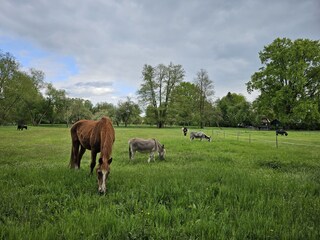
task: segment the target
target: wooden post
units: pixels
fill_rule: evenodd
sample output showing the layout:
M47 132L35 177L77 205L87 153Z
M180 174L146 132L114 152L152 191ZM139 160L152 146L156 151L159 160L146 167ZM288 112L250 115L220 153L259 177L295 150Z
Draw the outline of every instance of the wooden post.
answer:
M276 133L276 146L278 149L278 135Z
M251 143L251 133L249 133L249 143Z

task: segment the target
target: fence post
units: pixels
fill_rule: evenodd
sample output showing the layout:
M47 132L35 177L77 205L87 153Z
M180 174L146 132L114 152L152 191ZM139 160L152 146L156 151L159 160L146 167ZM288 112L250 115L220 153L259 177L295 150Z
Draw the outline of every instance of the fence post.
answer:
M249 143L251 143L251 133L249 133Z
M276 133L276 146L278 149L278 135Z

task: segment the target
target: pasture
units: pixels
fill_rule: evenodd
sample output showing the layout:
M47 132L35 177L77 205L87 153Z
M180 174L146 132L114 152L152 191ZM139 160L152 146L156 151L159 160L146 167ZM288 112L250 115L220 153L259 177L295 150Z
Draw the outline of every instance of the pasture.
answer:
M31 127L23 131L17 131L15 127L0 127L0 239L320 239L320 132L296 132L290 131L288 136L278 136L279 147L275 147L275 131L254 131L239 129L204 129L205 134L213 135L212 142L194 140L190 141L188 136L184 137L180 128L157 129L153 128L115 128L116 138L106 195L98 195L96 176L89 176L90 166L90 154L88 150L83 157L80 170L76 171L68 169L71 146L70 130L66 128L50 127ZM148 155L137 153L134 161L130 162L128 152L128 139L134 137L156 137L167 149L166 160L147 163Z

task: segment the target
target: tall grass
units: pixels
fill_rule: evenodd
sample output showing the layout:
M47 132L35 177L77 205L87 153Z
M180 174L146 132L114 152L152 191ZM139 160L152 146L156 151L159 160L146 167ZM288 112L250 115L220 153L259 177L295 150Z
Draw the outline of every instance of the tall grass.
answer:
M68 169L71 146L70 134L68 128L32 127L26 131L17 131L12 127L0 127L0 233L1 239L319 239L320 235L320 149L312 145L320 146L320 132L290 132L288 137L279 137L280 144L278 149L273 143L275 132L252 132L252 142L237 137L239 130L227 129L227 138L217 134L215 129L206 129L206 133L214 135L213 142L191 141L183 135L180 129L130 128L116 128L116 141L114 147L112 167L107 186L107 194L101 197L97 192L96 176L89 176L90 153L85 154L79 172ZM128 138L137 137L156 137L167 149L167 160L147 163L148 156L137 153L133 162L128 161ZM249 133L244 131L242 135Z

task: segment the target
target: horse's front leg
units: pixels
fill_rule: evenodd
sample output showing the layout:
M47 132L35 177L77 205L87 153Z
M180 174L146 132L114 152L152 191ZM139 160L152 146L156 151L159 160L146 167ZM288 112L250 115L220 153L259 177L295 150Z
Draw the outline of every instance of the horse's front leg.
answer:
M93 173L93 170L96 164L96 158L97 152L93 150L91 150L91 160L90 169L91 167L90 171L90 175L94 174Z

